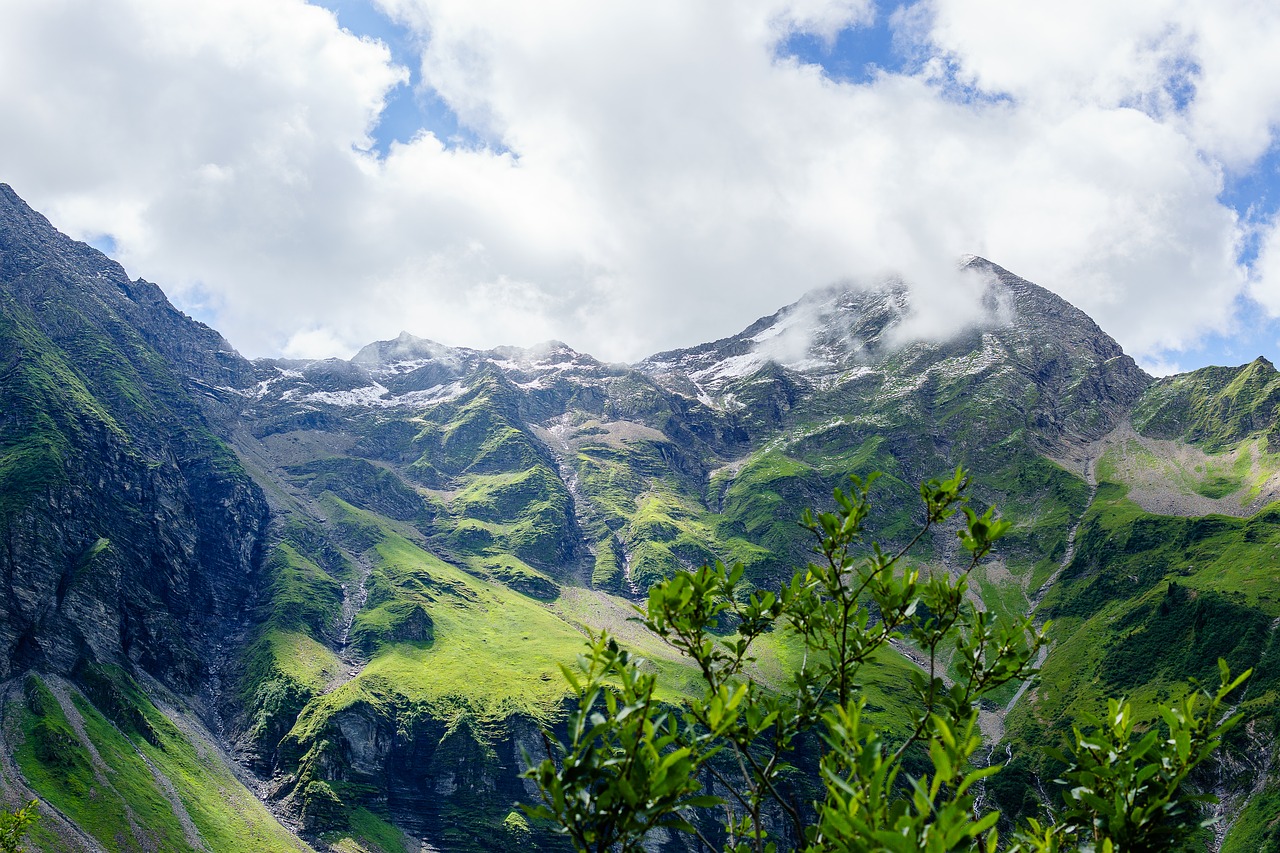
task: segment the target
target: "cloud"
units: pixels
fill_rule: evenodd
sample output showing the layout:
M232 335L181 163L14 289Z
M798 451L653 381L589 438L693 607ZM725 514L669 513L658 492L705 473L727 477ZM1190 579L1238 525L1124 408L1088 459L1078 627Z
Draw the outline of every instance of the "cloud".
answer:
M427 130L377 156L369 139L389 92L409 78L383 45L345 33L330 12L290 0L174 4L166 0L54 0L0 11L0 105L9 129L0 139L0 177L77 236L111 235L128 270L160 282L187 310L199 310L249 355L345 352L404 330L458 345L528 344L552 336L607 359L628 359L729 334L812 288L847 279L877 281L896 271L920 288L920 305L954 305L956 258L979 253L1077 303L1147 363L1231 324L1234 297L1261 279L1236 261L1242 229L1219 199L1225 173L1246 169L1273 144L1280 104L1280 70L1259 81L1246 72L1274 66L1275 16L1266 4L1217 12L1210 3L1082 4L1066 16L979 0L937 0L905 10L894 20L920 62L862 83L835 83L818 67L777 53L782 39L799 31L830 40L843 28L868 26L878 13L869 0L615 3L379 0L381 9L422 44L421 80L482 142L449 146Z
M1035 4L1011 4L994 0L927 0L919 5L930 15L929 37L942 54L954 61L959 78L985 91L1008 93L1024 106L1063 114L1083 107L1138 108L1168 122L1205 154L1231 168L1245 168L1271 147L1280 113L1280 54L1273 48L1280 36L1280 6L1256 0L1148 0L1142 3L1116 3L1105 0L1077 0L1067 13L1054 14Z
M1280 316L1280 215L1264 227L1263 239L1259 248L1258 259L1254 266L1254 278L1250 281L1249 294L1272 316Z

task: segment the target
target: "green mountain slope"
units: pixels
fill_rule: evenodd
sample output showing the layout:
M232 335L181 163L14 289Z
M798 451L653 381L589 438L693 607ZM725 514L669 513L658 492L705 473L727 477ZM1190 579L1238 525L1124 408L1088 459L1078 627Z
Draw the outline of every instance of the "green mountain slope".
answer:
M1280 375L1269 361L1261 357L1242 368L1212 367L1168 378L1156 383L1134 413L1135 425L1141 433L1161 438L1179 438L1210 450L1220 450L1253 435L1265 438L1268 452L1280 451L1280 438L1276 432L1277 414L1280 409Z
M978 473L977 499L1005 505L1018 523L1001 559L980 568L977 585L987 606L1021 615L1063 558L1092 492L1082 477L1045 455L1110 433L1150 382L1092 322L1054 296L983 262L973 262L990 281L992 313L977 327L945 342L894 346L887 342L906 312L899 289L860 294L819 294L811 356L794 365L754 359L754 339L788 316L788 308L729 341L656 357L633 368L601 364L560 344L482 352L445 347L407 335L371 345L349 362L260 362L256 385L224 394L246 406L234 444L263 483L281 525L271 565L278 579L244 670L242 748L273 781L275 797L315 831L346 832L359 808L379 811L414 833L464 850L492 845L523 790L513 777L520 740L560 714L564 688L549 662L571 658L580 639L573 626L609 627L658 662L677 693L688 678L668 652L625 626L625 602L675 570L718 558L745 562L753 584L774 585L807 559L809 544L796 521L801 507L825 505L851 472L884 470L874 528L891 542L912 529L918 481L965 463ZM890 726L901 724L901 673L889 668L876 685ZM927 545L929 561L941 569L955 554L946 532ZM820 351L841 336L863 340L872 355ZM441 738L434 726L449 732L450 751L440 760L427 742ZM1016 321L1018 316L1052 317L1051 328ZM448 769L463 755L472 773Z
M1009 717L1011 772L1002 780L999 799L1012 814L1040 808L1029 793L1056 775L1054 764L1038 756L1037 745L1063 741L1081 711L1097 712L1108 696L1130 696L1141 713L1153 716L1155 704L1183 695L1189 678L1214 685L1216 660L1225 659L1234 671L1255 670L1237 707L1247 719L1225 748L1221 761L1196 782L1222 799L1215 813L1222 820L1214 844L1225 850L1280 850L1280 834L1274 819L1280 783L1275 771L1276 739L1280 729L1280 504L1258 500L1280 469L1280 457L1268 450L1277 419L1268 400L1276 371L1263 359L1238 368L1212 368L1156 382L1134 409L1134 426L1104 448L1096 466L1099 490L1081 526L1074 556L1042 603L1040 613L1054 620L1054 643L1037 686ZM1179 508L1196 507L1196 498L1217 500L1226 515L1171 514ZM1152 514L1134 499L1166 510Z
M12 803L38 796L45 816L33 839L44 850L232 849L243 838L266 850L306 850L235 776L206 727L227 712L219 686L219 650L234 638L260 583L260 550L266 541L267 505L229 447L221 441L192 392L204 381L224 382L252 371L217 334L172 310L154 285L129 281L117 265L60 235L0 185L0 527L4 606L0 611L5 796ZM175 709L180 706L200 710L200 718Z

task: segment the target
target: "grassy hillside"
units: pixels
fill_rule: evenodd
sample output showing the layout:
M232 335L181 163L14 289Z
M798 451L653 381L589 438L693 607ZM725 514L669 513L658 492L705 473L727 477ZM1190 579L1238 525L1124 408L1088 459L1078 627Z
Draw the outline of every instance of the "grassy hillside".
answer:
M1180 438L1215 451L1233 445L1252 434L1264 435L1269 453L1280 450L1280 435L1277 431L1277 416L1280 412L1280 375L1268 360L1261 357L1241 368L1211 367L1159 380L1145 396L1134 412L1134 424L1142 433L1162 438Z
M1053 646L1035 688L1007 719L1014 760L998 784L1002 803L1010 814L1038 811L1036 789L1053 791L1054 766L1039 754L1038 745L1065 743L1081 712L1099 713L1112 695L1130 698L1140 715L1155 723L1155 705L1176 699L1188 690L1188 678L1212 687L1217 681L1216 662L1223 657L1236 673L1250 667L1255 671L1237 707L1248 718L1227 749L1223 773L1199 780L1240 809L1253 785L1274 792L1277 781L1268 775L1280 726L1280 555L1280 503L1246 518L1157 516L1146 512L1126 497L1126 488L1104 479L1080 529L1075 558L1043 601L1041 612L1053 620ZM1225 849L1269 849L1261 841L1275 830L1256 811L1275 794L1265 794L1233 825Z
M489 578L492 566L447 562L429 551L420 530L356 507L329 492L319 499L327 521L351 555L335 560L301 550L305 530L289 530L271 562L276 579L270 617L255 642L243 690L255 713L252 731L263 766L273 768L282 785L275 794L299 811L307 828L327 838L343 836L353 844L376 843L370 818L391 813L404 820L404 810L413 804L415 829L458 850L503 848L552 842L544 835L512 834L505 818L530 794L512 774L523 750L538 751L537 729L560 723L569 691L558 669L582 652L585 629L609 629L658 669L664 699L675 702L699 688L696 673L670 649L632 622L629 602L603 591L567 585L550 597ZM892 730L905 728L904 695L892 686L905 682L909 662L888 652L864 673L874 716ZM781 684L800 658L797 643L784 633L766 639L760 649L759 669L766 680ZM351 584L355 565L367 565L362 606L351 616L348 647L335 641L341 630L340 578ZM675 540L681 527L668 513L638 513L632 524L670 525ZM535 571L508 556L508 569Z
M238 849L300 853L311 849L286 831L229 769L227 758L190 719L160 710L119 670L89 670L80 675L84 690L62 679L31 676L4 703L5 740L12 746L14 760L30 790L110 851ZM32 835L33 848L52 852L68 849L68 839L46 819Z

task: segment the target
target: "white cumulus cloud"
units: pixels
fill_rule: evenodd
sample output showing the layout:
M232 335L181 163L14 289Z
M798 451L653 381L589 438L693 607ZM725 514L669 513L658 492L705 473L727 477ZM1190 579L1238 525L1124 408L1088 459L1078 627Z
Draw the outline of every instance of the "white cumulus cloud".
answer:
M339 354L401 330L474 347L557 338L607 359L631 359L733 332L814 287L840 280L874 282L898 272L920 289L919 303L958 317L956 260L973 251L1054 290L1087 311L1148 365L1232 324L1237 295L1248 293L1280 313L1279 249L1268 248L1254 270L1237 262L1244 226L1219 199L1225 178L1248 171L1273 145L1280 114L1280 18L1271 3L1226 2L1078 3L1069 10L982 0L931 0L897 11L892 20L918 62L863 82L839 82L779 49L797 31L831 43L840 31L886 19L870 0L654 0L650 2L377 0L423 50L411 60L425 90L448 106L481 143L450 147L428 129L378 156L370 145L388 94L410 77L384 45L345 33L332 13L296 0L49 0L0 10L0 177L77 237L111 236L128 270L155 280L249 354Z

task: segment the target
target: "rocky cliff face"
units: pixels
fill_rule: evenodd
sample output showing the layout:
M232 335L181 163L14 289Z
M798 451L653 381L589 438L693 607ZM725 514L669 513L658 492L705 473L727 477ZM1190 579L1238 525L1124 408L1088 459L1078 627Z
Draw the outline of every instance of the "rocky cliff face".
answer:
M88 662L141 668L181 694L196 694L209 680L212 649L242 618L257 585L267 510L259 490L210 428L196 400L201 385L243 382L253 371L218 334L174 310L154 285L128 279L121 268L95 251L60 234L0 184L0 453L0 573L6 605L0 613L0 672L5 678L32 668L67 675Z

